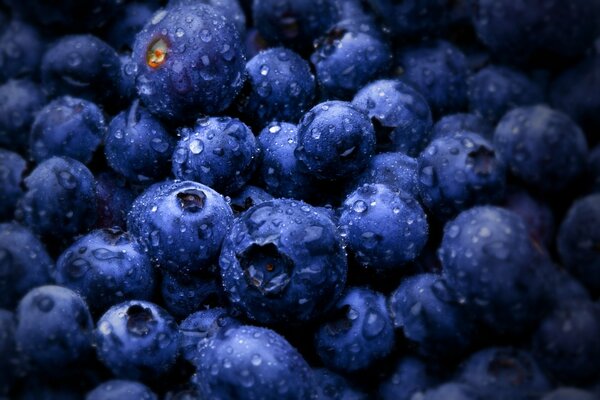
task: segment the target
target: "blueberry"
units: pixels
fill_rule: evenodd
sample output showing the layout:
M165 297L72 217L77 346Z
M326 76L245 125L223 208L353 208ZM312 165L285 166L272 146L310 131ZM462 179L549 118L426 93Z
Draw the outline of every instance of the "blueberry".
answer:
M167 176L175 143L175 139L171 137L158 119L151 114L135 100L129 109L115 116L110 123L105 139L105 146L104 150L107 162L111 168L133 182L145 182L159 180Z
M101 362L117 376L128 379L148 379L162 375L170 369L174 363L178 353L178 346L179 334L176 322L165 310L150 302L135 300L119 304L112 307L100 318L94 332L97 355Z
M102 313L111 306L128 299L147 300L152 296L155 278L152 264L140 245L135 241L131 235L118 229L95 230L83 236L64 251L57 261L53 275L57 283L75 291L87 301L93 311Z
M263 202L268 201L273 199L273 196L268 193L259 187L250 185L245 185L242 189L235 194L230 200L230 206L235 216L238 216L250 208Z
M555 236L555 224L553 212L549 205L541 199L534 197L526 191L522 189L511 188L508 192L503 202L503 207L518 214L526 223L530 236L536 244L550 248Z
M303 167L316 177L332 180L350 176L364 169L375 150L375 133L373 127L366 114L348 102L336 101L328 101L315 106L303 116L298 128L298 144L295 154Z
M315 94L315 79L307 62L294 52L281 46L262 51L249 60L245 68L247 79L243 90L233 106L243 117L247 121L260 130L271 121L284 121L297 122L302 115L312 105Z
M395 192L385 185L379 184L368 184L358 188L347 197L342 208L339 223L342 236L359 263L367 267L380 271L402 268L403 265L416 259L427 242L428 236L428 225L425 213L417 201L409 195L403 192Z
M43 245L39 240L30 230L15 223L0 223L0 307L12 309L23 295L33 288L51 282L50 271L54 264Z
M475 327L466 311L465 307L461 305L455 300L440 276L428 273L413 276L406 279L401 284L390 296L389 304L390 312L396 328L401 330L409 340L416 343L421 354L435 358L449 358L462 355L469 349L475 335Z
M82 298L71 290L63 287L47 285L35 288L28 292L20 301L17 310L17 318L18 322L16 334L18 347L33 368L43 375L61 375L69 372L68 368L81 364L87 357L91 351L93 323L88 307Z
M345 283L347 268L346 256L341 239L332 221L321 212L304 203L287 199L279 199L261 203L249 209L236 220L224 241L219 264L224 288L233 307L241 311L251 319L264 324L278 324L309 321L325 312L338 298Z
M220 399L237 398L260 399L307 399L314 398L314 384L309 366L299 353L281 336L269 329L251 326L238 326L208 339L199 352L199 359L197 372L193 380L197 385L202 398Z
M255 159L259 157L259 150L255 136L247 126L237 119L228 117L211 117L198 120L193 128L183 128L180 132L181 138L174 149L172 164L174 175L179 179L197 181L225 194L231 194L242 188L250 178L256 167Z
M402 152L414 157L426 146L429 141L433 124L431 112L428 103L422 95L410 86L398 80L379 80L364 86L354 97L352 103L367 113L374 124L377 136L377 148L383 150Z
M567 301L570 299L563 299L563 304L559 306L547 317L541 323L533 337L533 352L544 368L559 382L570 384L581 384L594 382L600 375L600 309L598 305L590 301Z
M397 57L397 65L401 70L400 79L411 85L425 97L434 114L439 115L462 111L467 104L467 83L468 67L465 56L459 48L447 41L439 40L432 42L427 42L418 46L403 49Z
M345 372L352 372L362 370L375 365L377 361L389 354L394 346L394 334L392 322L387 311L383 294L364 288L349 288L343 297L336 304L329 317L318 329L315 336L316 350L324 365L332 369Z
M587 301L591 300L590 294L585 287L582 282L557 265L550 265L545 271L544 279L546 286L546 301L551 309L561 306L567 301Z
M483 398L471 387L465 384L454 382L449 382L427 391L422 395L422 400L483 400Z
M0 82L15 78L30 77L37 78L39 73L39 67L45 44L41 36L35 27L21 21L12 19L8 25L3 24L3 29L0 38Z
M45 97L42 91L37 84L32 81L25 79L21 80L11 80L0 86L0 145L8 149L18 151L22 151L27 147L29 130L37 112L45 105Z
M130 54L122 54L119 56L120 62L120 74L117 83L117 93L120 100L115 104L125 107L133 102L136 92L137 65L133 62Z
M205 4L213 7L224 15L229 20L233 22L240 34L244 34L246 29L246 17L242 8L238 0L169 0L167 6L170 7L174 7L184 5Z
M417 357L407 356L399 359L396 363L391 375L380 384L378 392L380 400L410 400L430 387L434 385L436 380L428 370L425 362Z
M444 136L452 135L458 132L465 131L476 132L478 133L487 140L493 141L494 126L477 114L469 113L457 113L455 114L449 114L443 117L436 122L433 128L432 139L434 140Z
M175 317L184 318L196 311L209 305L219 304L219 301L222 297L222 290L215 277L208 274L198 276L194 275L175 274L165 273L162 280L161 287L161 293L164 307Z
M439 252L444 278L459 300L471 310L488 326L497 333L518 334L526 331L536 323L543 309L544 284L541 277L545 272L543 257L534 246L530 238L523 220L517 214L501 208L490 206L482 206L472 208L459 214L454 220L446 224Z
M189 181L173 182L167 181L152 185L134 201L126 224L130 232L143 243L151 257L163 268L175 274L206 270L216 259L220 251L222 242L233 220L233 215L229 206L221 195L205 185Z
M63 96L49 103L38 112L32 125L29 140L30 153L33 160L38 163L53 156L61 156L70 157L86 164L91 161L94 153L99 146L105 134L106 126L103 114L96 104L86 100L69 96Z
M131 189L127 187L124 179L115 173L110 171L100 173L96 178L97 214L98 217L96 225L97 228L111 228L116 227L125 228L127 213L135 199L135 195Z
M121 400L126 398L140 400L156 400L159 398L149 388L140 382L115 379L104 382L86 394L86 400Z
M53 236L55 240L62 241L67 240L77 234L85 232L95 225L96 217L96 198L94 177L87 167L78 161L67 157L52 157L40 163L25 179L26 192L19 201L15 216L34 232L46 238Z
M0 377L0 395L7 395L14 382L20 363L20 358L18 353L16 350L16 340L15 336L16 330L16 322L14 314L9 311L0 309L0 354L2 354L2 358L0 360L0 369L3 373Z
M133 47L135 36L151 18L156 10L153 4L147 4L143 2L131 2L126 4L118 10L117 14L111 21L105 29L107 30L106 37L106 42L119 52L130 52Z
M581 389L568 387L560 387L544 395L541 400L592 400L597 399L596 395L592 392Z
M459 381L471 386L482 399L501 400L507 399L522 400L537 398L550 389L550 383L531 354L526 351L508 347L494 347L481 350L473 354L465 361L459 376Z
M335 373L325 368L319 368L312 371L315 380L318 399L327 400L366 400L368 396L354 387L351 382L342 376Z
M497 126L494 135L494 145L501 157L507 164L511 173L533 188L546 192L559 192L567 187L584 171L588 149L585 136L579 127L565 114L543 105L518 107L504 115Z
M416 198L418 197L418 163L416 159L399 152L377 154L371 158L367 167L356 179L352 180L348 188L353 189L357 188L366 184L384 184L394 191L403 191Z
M117 84L120 73L120 60L115 50L102 40L92 35L69 35L61 38L47 49L42 60L41 71L43 87L47 93L52 96L69 95L103 103L112 101L117 91Z
M493 203L497 202L503 198L506 184L506 168L492 144L476 133L468 132L460 132L453 135L443 136L431 142L418 158L420 199L437 219L446 220L463 210L475 205Z
M242 87L244 78L243 71L245 62L239 33L232 22L214 8L203 4L175 6L157 11L144 28L136 37L132 58L138 67L137 89L140 99L149 110L160 117L175 120L193 120L201 113L212 114L222 111L227 108Z
M21 186L23 181L23 177L27 166L26 161L18 154L14 152L0 148L0 186L3 190L0 194L0 220L8 220L12 219L17 201L23 195L23 190Z

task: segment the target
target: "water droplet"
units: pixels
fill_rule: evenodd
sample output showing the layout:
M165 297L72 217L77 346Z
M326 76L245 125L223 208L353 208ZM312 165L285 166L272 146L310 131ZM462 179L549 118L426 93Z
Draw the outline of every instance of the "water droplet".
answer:
M368 207L366 203L362 200L358 200L353 203L352 208L355 212L362 213L366 211Z
M262 65L260 68L260 74L263 76L267 76L269 72L270 69L269 68L267 65Z
M152 148L156 151L160 153L162 153L166 152L169 148L169 143L159 138L153 138L150 144Z
M74 175L69 172L70 171L66 171L62 170L64 171L59 171L57 175L58 183L64 188L69 190L73 189L77 187L77 181Z
M199 154L203 151L204 147L204 143L199 139L195 139L191 141L189 145L189 148L193 155L194 154Z
M185 35L185 31L181 28L177 28L175 32L175 35L178 37L183 37Z

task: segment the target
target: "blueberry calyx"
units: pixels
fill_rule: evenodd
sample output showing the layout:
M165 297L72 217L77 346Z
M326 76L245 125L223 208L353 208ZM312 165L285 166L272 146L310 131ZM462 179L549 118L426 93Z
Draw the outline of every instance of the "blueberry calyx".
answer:
M157 38L151 42L148 48L146 56L147 65L154 69L160 67L166 60L168 52L168 44L164 38Z
M265 296L274 296L282 293L287 287L291 279L291 274L294 268L294 264L292 260L285 255L280 253L277 248L273 243L268 243L263 245L253 244L240 256L240 264L244 272L244 276L249 285L257 289Z
M467 158L467 164L472 166L475 173L479 175L489 175L494 171L496 162L495 156L495 152L488 148L483 146L479 146L478 148L468 153Z
M131 333L140 336L146 335L150 332L151 328L150 324L155 321L154 317L151 310L140 305L136 304L137 305L133 305L127 309L127 330Z
M203 209L206 201L206 194L200 190L194 189L190 189L185 191L184 191L177 194L177 197L180 203L181 208L185 211L189 212L194 213L198 212Z

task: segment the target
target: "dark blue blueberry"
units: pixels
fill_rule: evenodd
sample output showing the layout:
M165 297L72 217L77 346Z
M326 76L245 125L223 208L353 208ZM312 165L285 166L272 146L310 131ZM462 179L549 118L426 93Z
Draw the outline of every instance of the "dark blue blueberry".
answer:
M133 299L140 300L151 299L154 287L155 275L153 266L140 245L128 233L117 228L93 231L80 238L62 253L57 262L53 276L58 284L76 291L86 300L92 311L102 313L112 306L125 300Z
M593 193L600 193L600 144L595 147L589 152L588 163L588 170L590 182L590 188Z
M115 379L104 382L86 394L85 400L122 400L126 399L137 400L158 400L157 395L149 388L140 382L116 379Z
M473 388L465 384L454 382L449 382L427 391L418 399L427 400L483 400L486 398L480 396Z
M458 47L446 41L439 40L434 42L427 42L418 46L405 48L398 55L396 62L401 71L400 79L411 85L425 97L434 114L441 115L460 111L464 109L467 103L467 85L468 67L465 55Z
M169 173L169 169L176 140L170 136L159 120L138 104L140 103L136 99L128 110L122 112L112 119L105 137L105 143L104 152L108 163L111 168L133 182L141 182L156 181L166 177Z
M97 213L97 217L96 228L108 228L119 227L125 229L127 214L135 198L134 192L127 186L124 178L111 171L99 173L96 179Z
M203 4L211 6L224 15L229 20L233 22L240 34L244 34L246 30L246 17L242 8L238 0L169 0L167 6L168 7L175 7L185 5L187 6L192 5Z
M32 125L29 140L30 155L34 161L38 163L53 156L61 156L70 157L86 164L91 161L94 153L99 146L106 131L106 125L102 111L92 102L69 96L65 96L52 101L38 112Z
M544 395L541 400L597 400L597 396L592 392L577 388L567 387L560 387Z
M304 115L298 127L298 145L294 153L304 168L315 176L324 179L338 179L350 176L364 169L375 150L376 139L374 129L366 113L347 102L337 101L328 101L314 107Z
M336 0L254 0L252 7L252 13L255 26L261 34L269 43L280 44L301 52L311 51L313 42L321 36L338 20L340 11Z
M503 198L506 184L506 166L491 143L476 133L468 132L460 132L455 134L438 138L431 142L419 157L419 190L421 199L426 207L439 219L446 220L452 217L461 211L475 205L493 203L497 202Z
M327 33L315 42L315 49L310 59L315 68L318 85L321 96L326 99L351 99L357 91L370 81L382 77L390 69L392 61L392 54L389 46L382 36L369 34L348 24L340 23L330 28Z
M20 357L16 348L16 340L15 336L16 332L16 322L14 314L11 312L6 310L0 309L0 353L2 356L0 359L0 371L3 371L0 377L0 395L6 396L13 383L20 364Z
M561 224L557 238L557 246L560 257L566 267L595 295L600 294L600 193L586 196L575 201L569 210Z
M119 55L120 63L120 75L117 84L117 91L120 102L117 103L123 103L124 107L132 103L137 94L136 89L137 65L133 61L130 54Z
M131 52L135 39L135 35L140 32L153 15L156 10L153 4L148 4L147 2L133 1L125 4L118 10L117 14L106 28L106 42L119 52Z
M87 306L83 299L72 290L59 286L52 286L48 285L35 288L28 292L21 300L17 309L17 318L18 322L16 334L17 346L30 365L41 374L54 376L69 373L69 367L81 364L92 350L92 343L93 321Z
M458 132L465 131L476 132L489 141L493 140L494 126L489 122L477 114L467 113L457 113L455 114L448 114L436 122L433 128L432 139L436 139L445 136L452 135Z
M93 35L72 35L64 36L47 49L42 61L41 72L44 90L51 96L70 95L101 103L112 102L117 91L117 86L120 75L120 60L115 50L103 41Z
M249 60L257 55L262 51L267 50L270 46L260 34L256 28L252 28L247 31L246 36L244 42L245 46L246 56Z
M319 368L312 371L315 381L317 393L317 398L321 400L365 400L368 398L367 394L355 389L349 380L325 368Z
M175 362L178 352L179 333L177 323L165 310L150 302L136 300L122 303L110 308L99 320L94 334L97 354L100 361L118 377L128 379L149 379L160 376L169 370Z
M314 177L306 172L295 156L295 152L298 142L298 131L297 126L289 123L284 123L273 122L263 129L257 138L261 148L261 160L257 174L265 189L274 196L307 200L320 194Z
M429 141L433 124L431 112L426 100L421 94L411 87L398 80L380 80L371 83L362 88L354 97L352 103L357 107L365 111L375 126L378 149L383 150L402 152L414 157L426 146Z
M418 163L416 159L399 152L381 153L372 157L367 167L347 188L354 189L366 184L384 184L394 191L403 191L416 198L418 197Z
M269 400L282 399L314 399L314 382L309 366L299 353L281 336L272 330L251 326L241 326L222 331L218 334L209 338L199 351L196 375L191 379L198 387L201 398L218 399L230 399L240 398Z
M50 271L54 264L43 245L39 240L30 230L15 223L1 223L0 228L0 307L12 309L23 295L33 288L51 282Z
M288 121L296 123L312 104L315 93L315 80L308 63L293 51L280 47L264 50L248 61L245 71L247 78L244 89L234 105L235 109L250 123L256 128L261 129L271 121Z
M95 225L97 214L97 209L94 177L87 167L78 161L65 157L52 157L40 163L25 179L26 192L18 203L15 216L35 233L48 238L52 237L57 241L67 240L79 233L84 233Z
M0 83L12 78L26 77L25 76L37 78L45 44L37 30L32 26L17 20L11 20L7 27L4 23L0 37Z
M533 352L544 368L559 382L570 384L580 384L594 382L600 375L600 309L598 305L590 301L569 301L569 299L563 299L563 303L542 321L533 337Z
M23 193L22 184L27 165L26 161L18 154L11 151L0 148L0 186L2 190L0 193L0 220L12 220L17 202Z
M209 117L198 120L193 128L182 128L179 133L181 137L174 150L172 164L173 172L177 179L198 181L224 194L231 194L242 188L250 178L256 167L256 162L259 155L259 150L256 139L252 131L238 119L227 117Z
M514 69L508 67L491 65L480 70L468 79L468 98L470 111L481 116L492 124L496 124L501 117L508 111L516 107L541 103L544 98L542 88L524 74Z
M202 276L164 273L161 285L161 293L164 307L175 317L180 318L184 318L194 312L204 307L211 305L219 304L222 297L222 289L214 276L208 275Z
M392 322L386 308L384 295L365 288L350 288L334 308L327 319L318 329L315 336L315 342L316 350L323 363L329 368L345 372L354 372L376 365L377 361L389 354L394 346L394 331Z
M273 196L257 186L245 185L242 189L235 194L230 200L230 206L235 216L238 216L245 211L254 206L266 201L272 200Z
M410 356L406 356L399 359L394 368L392 374L388 377L379 385L378 393L380 400L410 400L430 387L435 384L435 379L427 369L426 363L422 360L418 358Z
M341 239L332 221L323 213L304 203L287 199L279 199L261 203L249 209L235 221L224 242L219 264L224 288L233 307L241 311L251 319L264 324L282 324L286 322L302 322L309 321L325 312L338 298L345 284L347 269L346 256Z
M506 162L511 173L531 187L546 192L558 192L569 186L585 169L588 149L585 136L579 127L564 113L552 109L544 105L536 105L516 108L506 114L497 125L494 135L494 146L502 159Z
M345 242L353 253L359 263L369 268L380 271L402 268L403 265L416 259L427 242L428 236L428 225L426 215L418 202L408 194L394 191L384 184L367 184L358 188L347 197L342 207L339 220L340 230Z
M534 240L535 244L549 248L553 243L555 236L555 224L553 212L549 205L541 199L534 197L525 190L516 188L512 188L508 190L502 205L505 208L518 214L525 222L531 238Z
M11 80L0 86L0 145L8 149L18 151L24 151L27 147L30 128L34 120L36 114L44 105L46 101L43 92L33 81L25 80Z
M587 301L591 300L590 294L581 281L577 279L568 272L557 265L550 264L545 270L544 279L546 287L546 300L549 305L549 309L554 309L561 306L567 301Z
M470 310L493 330L502 333L517 333L525 331L537 322L543 307L542 302L544 294L542 256L534 246L524 222L517 214L498 207L482 206L472 208L459 214L454 220L446 224L439 254L443 269L443 274L449 288L453 290L460 302L464 302Z
M151 112L161 117L176 120L192 120L198 117L200 113L212 114L222 111L229 106L242 87L244 77L243 73L245 62L240 35L232 22L214 8L203 4L175 6L157 11L141 32L136 37L132 58L138 67L137 89L140 99Z
M482 399L491 400L525 400L538 398L544 393L550 390L551 386L547 378L543 373L532 355L526 351L508 347L494 347L481 350L473 354L465 361L459 376L459 381L471 386Z
M175 274L187 273L193 271L207 270L219 255L222 242L233 220L233 215L231 209L222 196L207 186L191 181L172 182L166 181L152 186L136 199L128 216L127 224L128 230L145 245L149 254L163 268Z
M426 273L413 276L406 279L400 285L391 295L389 301L390 312L396 328L402 331L405 337L417 344L419 353L434 358L452 357L462 355L469 348L474 337L475 327L466 312L466 308L455 301L441 277L435 274Z

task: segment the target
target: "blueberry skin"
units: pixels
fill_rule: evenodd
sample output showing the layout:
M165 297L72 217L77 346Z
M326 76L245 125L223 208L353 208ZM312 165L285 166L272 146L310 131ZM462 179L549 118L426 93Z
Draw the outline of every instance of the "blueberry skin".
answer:
M191 379L198 387L201 397L219 400L234 398L242 398L250 400L290 399L314 399L314 384L310 368L300 354L280 335L269 329L251 326L238 326L208 339L199 352L198 373Z
M469 72L466 57L459 48L447 41L440 40L432 42L427 42L416 47L410 47L403 49L397 57L396 64L403 70L399 78L412 86L424 96L435 115L442 115L462 111L467 103L467 78Z
M102 40L92 35L69 35L63 37L48 48L42 59L41 74L43 88L51 96L70 95L101 103L112 101L117 89L120 72L120 60L115 50Z
M397 80L379 80L366 85L357 92L352 101L353 105L366 112L373 123L377 134L377 146L379 150L401 152L413 157L418 155L429 142L433 125L431 111L427 102L421 94L407 84Z
M186 275L180 274L176 275L165 273L161 283L161 293L163 301L163 305L167 311L177 318L184 318L205 306L219 301L222 296L222 290L213 276L202 276Z
M200 114L212 115L227 108L241 89L244 79L243 73L245 62L240 35L232 22L214 8L203 4L196 4L171 7L157 11L141 32L136 37L132 58L138 66L137 91L141 100L150 112L162 118L178 121L192 120Z
M9 220L13 218L15 207L18 200L23 195L23 190L21 186L27 165L26 161L17 153L0 148L0 186L3 190L0 193L0 221Z
M442 264L442 272L449 289L453 290L459 300L489 327L496 332L510 334L518 334L527 330L536 323L544 307L544 283L541 277L545 274L542 256L534 246L530 238L523 220L517 214L501 208L492 206L477 206L461 213L452 221L445 225L443 239L438 253Z
M116 379L115 379L104 382L86 394L85 400L120 400L124 399L147 400L158 400L157 395L149 388L140 382Z
M339 220L340 231L349 248L355 255L358 262L366 267L379 271L390 270L400 268L405 264L416 259L427 242L428 236L428 228L427 217L418 202L408 194L394 191L385 185L381 184L368 184L358 188L347 197L342 207Z
M122 105L123 109L133 102L137 94L136 88L137 68L137 64L133 62L130 54L119 54L120 64L120 75L117 84L117 91L119 99L118 105Z
M118 10L118 14L111 21L109 25L105 28L107 31L105 37L107 43L120 53L127 52L131 52L135 39L136 34L141 31L146 24L151 18L156 10L153 4L146 4L143 2L132 2L126 4Z
M272 200L273 196L257 186L250 185L246 185L232 197L229 203L234 214L237 217L245 211L254 206L266 201Z
M89 305L92 311L101 313L116 304L128 299L147 300L152 296L155 280L155 275L153 265L143 249L130 234L118 228L113 229L95 230L83 236L64 251L57 261L53 276L58 284L73 290L83 297Z
M592 301L577 301L565 302L544 319L533 336L532 345L534 354L544 368L559 382L578 385L595 382L600 374L600 308Z
M391 375L384 380L379 386L378 395L381 400L410 400L418 393L424 392L428 388L434 385L436 381L427 369L426 363L421 359L411 356L405 356L398 360Z
M366 369L390 353L394 345L394 334L393 325L386 308L384 295L366 288L349 288L345 294L336 304L329 317L317 330L315 336L315 345L317 353L326 367L343 372L354 372Z
M394 191L402 191L409 194L414 198L418 197L418 160L400 152L390 152L377 154L371 158L367 167L348 187L353 190L366 184L384 184Z
M557 265L552 265L546 268L544 277L546 286L546 300L549 305L549 309L554 309L563 305L567 298L567 301L591 301L591 297L590 294L581 281L573 276L568 272Z
M31 289L51 282L50 271L54 264L40 240L28 229L14 222L0 224L0 307L12 309L16 306L20 298Z
M598 145L589 152L588 161L588 170L589 182L591 186L589 190L593 193L600 193L600 145Z
M600 293L600 257L597 246L600 240L600 193L586 196L575 201L568 211L560 226L557 238L557 246L560 257L564 264L569 270L576 277L595 295Z
M4 82L10 79L28 77L37 78L39 71L40 62L43 54L45 43L36 29L30 25L21 21L13 19L7 24L2 24L3 28L0 38L0 82Z
M342 241L332 221L324 214L313 207L301 202L289 199L278 199L261 203L251 208L235 220L223 243L219 264L223 285L232 306L253 320L263 324L279 324L311 321L323 313L334 304L344 287L347 271L347 261Z
M167 176L171 162L171 156L175 147L176 140L170 136L160 121L150 113L135 100L129 109L120 113L111 120L105 138L104 152L108 163L111 168L133 182L144 182L161 180Z
M260 130L271 121L288 121L296 123L312 104L315 94L315 78L312 73L308 62L291 50L281 47L277 47L262 51L246 63L245 71L247 78L244 88L233 106L242 117Z
M124 379L146 379L155 378L167 372L175 362L178 352L179 333L177 323L165 310L150 302L134 300L118 304L112 307L98 320L94 335L97 355L100 361L117 376Z
M63 96L49 103L38 112L32 125L29 138L29 146L31 158L37 163L54 156L63 156L75 159L85 164L90 162L94 153L99 146L106 131L106 125L103 114L96 104L86 100L69 96Z
M374 129L367 115L349 102L335 101L328 101L315 106L303 116L298 127L298 144L295 154L302 166L314 176L323 179L334 180L350 176L365 168L370 158L374 154L376 139Z
M261 159L256 173L264 187L268 192L277 197L294 198L308 200L321 194L315 184L315 178L307 173L295 156L295 152L298 142L298 129L295 124L274 122L264 128L260 133L257 139L261 149Z
M110 171L99 173L96 179L97 217L96 228L108 228L119 227L125 230L127 214L135 198L134 192L127 186L124 178Z
M596 395L592 392L581 389L568 387L560 387L544 395L541 400L593 400L597 399Z
M538 198L534 197L525 190L513 188L508 190L502 205L505 208L518 214L526 223L531 238L538 244L550 248L555 238L555 223L553 211L547 203Z
M246 125L236 118L224 117L207 117L197 121L193 128L182 128L178 134L182 137L177 143L173 154L172 167L174 175L179 179L196 181L204 184L224 194L231 194L242 188L250 178L256 167L255 159L259 156L259 149L255 136Z
M484 399L475 392L471 387L465 384L454 382L449 382L432 389L426 391L423 395L422 400L482 400Z
M315 49L310 58L315 69L320 92L322 97L328 99L340 99L347 100L352 98L357 91L369 82L382 76L390 69L392 62L392 56L391 49L382 36L372 35L343 24L337 24L329 29L327 33L315 42Z
M94 177L87 167L78 161L67 157L52 157L40 163L24 181L27 189L23 197L19 200L15 216L35 233L44 237L52 237L58 240L67 240L79 233L83 233L93 227L97 217L95 185Z
M508 67L491 65L480 70L468 78L468 99L470 111L482 116L492 124L496 124L507 111L520 106L531 105L543 102L544 98L542 88L522 73L517 70Z
M471 345L475 330L475 326L467 314L466 309L455 300L441 277L435 274L427 273L408 277L400 285L391 295L389 301L389 308L395 327L403 332L406 338L416 343L421 354L435 358L450 358L462 355Z
M7 149L22 152L27 148L28 140L28 134L37 112L43 107L46 102L45 96L37 84L32 81L25 79L20 80L11 80L0 86L0 146L5 147Z
M222 242L233 220L233 215L231 209L222 196L207 186L195 182L187 181L171 182L168 181L152 185L135 200L128 215L127 224L128 229L146 248L150 257L166 270L174 274L179 274L205 270L215 261L220 252Z
M16 328L16 322L14 314L7 310L0 309L0 354L2 354L2 358L0 358L0 370L4 372L0 376L0 395L7 395L12 385L20 363L20 357L16 350L16 340L15 336Z
M431 142L418 158L420 199L437 219L446 220L474 205L487 204L498 202L503 198L506 185L506 166L491 143L476 133L468 132L460 132L450 136L443 136Z
M361 392L352 386L351 382L342 376L335 373L325 368L313 369L313 376L316 383L317 397L318 399L327 400L365 400L369 398L366 393Z
M279 44L302 53L311 51L313 41L323 35L334 23L338 21L340 12L337 1L333 0L322 1L318 0L254 0L252 6L252 13L254 24L264 38L270 43Z
M174 7L184 5L206 4L213 7L224 15L226 18L234 23L239 33L244 34L246 30L246 17L242 8L238 0L169 0L167 6L168 7Z
M448 114L437 121L433 127L432 140L434 140L444 136L452 135L458 132L465 131L476 132L489 141L493 140L494 127L491 123L480 116L481 115L470 113L457 113L453 114Z
M556 193L566 188L584 171L588 149L584 133L566 114L543 105L535 105L516 108L504 115L496 127L493 143L500 156L507 164L510 172L531 187L547 193Z
M28 292L20 301L17 310L17 324L16 336L18 348L29 361L32 367L37 369L45 375L60 375L64 373L64 369L78 364L85 360L92 349L91 343L93 327L93 321L85 301L81 297L71 290L60 286L47 285L38 287Z
M538 398L544 393L550 390L551 386L547 378L543 373L532 355L526 351L509 347L494 347L481 350L473 354L465 361L457 381L470 385L481 398L492 400L504 400L508 399L523 400Z

